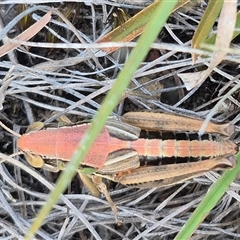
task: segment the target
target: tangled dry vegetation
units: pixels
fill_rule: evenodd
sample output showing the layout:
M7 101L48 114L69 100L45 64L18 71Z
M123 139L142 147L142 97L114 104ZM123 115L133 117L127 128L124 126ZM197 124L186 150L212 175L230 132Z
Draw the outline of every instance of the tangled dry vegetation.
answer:
M131 49L129 44L125 42L125 48L110 54L98 49L96 41L105 34L124 17L131 17L147 5L149 1L99 1L55 3L42 4L16 5L9 1L0 4L1 22L1 32L6 31L8 37L4 36L1 44L7 44L8 38L14 38L29 27L53 7L55 12L50 23L32 38L28 44L18 46L16 50L9 49L9 53L1 57L0 66L1 83L0 94L0 120L11 129L22 134L30 123L42 120L46 125L55 121L51 114L54 110L66 115L74 122L92 118L97 112L102 101L122 68ZM132 189L108 182L106 183L119 212L119 217L124 223L120 226L115 225L114 216L106 200L89 195L86 190L76 177L51 212L37 233L37 239L173 239L211 186L222 173L210 172L205 175L188 181L179 185L162 189ZM125 95L112 115L119 116L130 110L158 109L204 118L228 90L239 84L239 55L228 55L222 63L216 67L210 76L202 85L187 92L177 74L205 69L209 62L209 57L199 57L195 64L192 65L190 41L207 5L203 2L188 9L182 9L173 13L155 43L156 49L152 49L134 75ZM22 155L13 159L8 156L16 152L16 137L1 128L0 135L0 156L1 160L0 171L0 239L21 239L33 221L48 196L49 190L53 188L57 175L34 169L27 163ZM218 204L211 212L196 231L192 239L239 239L239 186L237 179ZM214 113L213 119L217 122L230 121L237 125L239 121L239 94L237 90L233 95L228 97ZM233 41L232 45L239 48L239 38ZM77 49L72 43L84 43ZM85 43L92 43L91 48L84 48ZM234 137L237 143L237 131ZM30 14L20 20L26 13Z

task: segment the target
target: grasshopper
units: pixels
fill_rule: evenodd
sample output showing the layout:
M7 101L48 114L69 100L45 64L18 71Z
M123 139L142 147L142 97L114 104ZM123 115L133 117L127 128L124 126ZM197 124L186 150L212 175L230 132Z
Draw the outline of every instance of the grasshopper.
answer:
M82 179L84 183L93 195L99 194L99 191L105 195L115 215L116 222L119 222L116 208L102 180L104 178L129 186L141 188L163 187L179 183L214 169L230 168L234 166L236 161L234 156L237 151L237 145L228 139L234 132L234 125L228 123L222 124L218 124L210 122L205 129L206 134L204 138L195 134L200 128L203 122L202 120L170 114L155 112L129 112L122 116L120 120L109 120L96 140L82 164L77 171ZM18 147L25 155L30 165L37 168L43 168L53 172L63 170L70 159L77 145L88 127L90 123L71 126L66 126L58 128L48 128L40 130L30 130L19 138L18 143ZM180 158L200 160L207 159L203 161L177 163ZM164 159L174 158L176 161L171 164L165 164ZM165 136L170 133L171 137Z

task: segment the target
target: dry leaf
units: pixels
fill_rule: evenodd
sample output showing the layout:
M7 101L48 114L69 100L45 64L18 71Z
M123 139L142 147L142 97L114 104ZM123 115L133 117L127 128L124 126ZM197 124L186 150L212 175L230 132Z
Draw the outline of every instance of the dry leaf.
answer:
M218 26L216 41L215 45L216 49L217 50L214 50L212 58L209 66L207 70L199 72L194 73L190 73L178 74L178 75L182 80L184 83L187 90L191 90L192 89L198 85L203 83L213 70L224 58L228 52L227 49L228 49L231 42L232 36L235 28L237 12L237 1L235 0L231 0L233 1L224 1L223 7L220 16Z
M13 39L16 40L23 41L27 41L33 37L35 35L51 20L51 16L52 12L50 10L48 13L44 15L41 19L27 29L15 38ZM22 44L14 42L13 42L9 41L11 42L5 44L1 47L0 48L0 57L15 49L16 48Z

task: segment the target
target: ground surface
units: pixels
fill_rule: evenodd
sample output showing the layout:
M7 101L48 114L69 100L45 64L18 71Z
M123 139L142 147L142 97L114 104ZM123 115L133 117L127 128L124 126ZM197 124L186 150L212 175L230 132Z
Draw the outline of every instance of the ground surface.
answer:
M118 56L119 52L99 57L96 52L91 53L83 49L22 46L1 58L0 67L1 83L0 98L2 109L0 113L0 120L10 128L22 134L31 122L42 121L49 124L49 119L52 112L57 111L67 115L74 122L92 118L98 110L102 100L121 69L130 50L122 50L123 58ZM38 232L38 239L92 239L98 235L102 239L173 239L217 177L219 173L213 172L178 185L162 189L133 189L106 182L112 198L118 207L119 217L124 223L120 226L116 226L114 216L105 199L90 196L76 177ZM233 55L231 60L223 62L200 87L187 92L176 73L197 71L205 68L209 59L201 58L193 66L190 54L160 49L152 49L133 77L125 98L114 111L113 115L118 116L131 110L154 109L179 113L196 117L204 118L229 89L238 84L239 80L232 79L239 74L239 57ZM16 138L1 128L0 135L0 157L5 162L0 165L0 205L0 239L20 239L24 234L44 202L58 175L31 168L22 156L12 160L6 160L9 155L16 152ZM72 30L74 25L86 42L94 42L112 28L121 17L122 9L131 17L146 6L118 1L88 1L88 5L81 3L50 4L46 6L41 4L23 6L11 5L1 5L2 29L18 15L28 9L35 18L42 16L53 6L66 16L73 26L63 22L61 18L55 15L48 28L42 30L30 41L44 43L78 43L78 38ZM204 221L192 239L239 239L239 185L238 180ZM190 41L206 6L203 2L187 11L183 9L172 14L164 30L160 33L156 43L173 43L190 47ZM232 97L228 98L214 114L213 118L216 122L229 121L237 125L239 118L238 112L239 106L237 91ZM7 35L12 38L31 25L35 21L28 17L22 23L15 19L14 27ZM234 42L237 46L239 39Z

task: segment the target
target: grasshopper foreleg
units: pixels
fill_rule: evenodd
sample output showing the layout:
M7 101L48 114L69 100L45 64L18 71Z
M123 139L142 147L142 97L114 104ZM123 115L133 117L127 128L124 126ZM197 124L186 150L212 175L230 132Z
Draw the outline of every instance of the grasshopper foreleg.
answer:
M114 214L116 223L119 225L121 224L121 222L118 218L118 212L116 207L110 196L106 186L102 181L102 178L98 176L93 176L91 177L93 182L100 192L104 194Z

